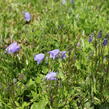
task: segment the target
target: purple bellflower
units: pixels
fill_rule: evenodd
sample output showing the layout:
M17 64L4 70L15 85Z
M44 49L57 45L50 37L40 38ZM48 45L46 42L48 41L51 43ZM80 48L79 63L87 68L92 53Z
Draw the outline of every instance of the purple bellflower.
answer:
M103 42L103 44L105 47L108 43L108 40L105 38Z
M101 38L102 36L102 31L99 31L98 36L96 37Z
M56 72L50 72L44 77L48 80L56 80Z
M29 22L30 22L31 18L31 16L29 12L25 12L24 15L26 21Z
M13 43L9 45L6 49L6 52L9 54L14 53L18 51L19 51L20 47L17 43L18 42L13 42Z
M61 51L60 54L62 59L65 59L66 57L66 51Z
M41 54L38 54L34 56L34 60L38 62L36 63L39 64L44 60L45 55L43 53L39 53Z
M48 52L50 54L50 58L54 59L58 57L60 50L58 49L53 50Z
M89 43L92 42L93 38L94 37L90 36L88 41Z
M89 43L92 42L94 35L94 33L93 33L89 35L89 40L88 41Z

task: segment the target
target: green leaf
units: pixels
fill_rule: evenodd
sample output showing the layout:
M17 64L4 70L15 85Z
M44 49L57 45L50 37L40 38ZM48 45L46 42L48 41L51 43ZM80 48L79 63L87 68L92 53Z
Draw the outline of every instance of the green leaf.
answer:
M48 102L49 101L43 100L42 101L33 103L33 104L30 109L45 109L46 106Z

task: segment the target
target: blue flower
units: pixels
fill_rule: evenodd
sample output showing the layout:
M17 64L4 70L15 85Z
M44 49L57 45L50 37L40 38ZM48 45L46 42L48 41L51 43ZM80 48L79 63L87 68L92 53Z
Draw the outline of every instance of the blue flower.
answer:
M88 43L92 42L94 34L93 32L92 34L90 34L88 42L90 42Z
M34 56L34 60L38 62L36 63L39 64L44 60L45 54L41 53L39 54L38 54Z
M50 54L50 58L54 59L58 57L60 50L58 49L53 50L48 52Z
M61 51L60 54L62 59L65 59L66 57L66 51Z
M56 72L50 72L44 77L48 80L56 80L56 74L57 76Z
M105 38L103 42L103 44L105 47L108 43L108 40Z
M98 34L98 38L101 38L102 36L102 32L101 30Z
M26 21L29 22L31 20L31 16L29 12L25 12L24 15Z
M93 38L94 37L90 36L88 41L89 43L92 42Z
M9 45L6 49L6 52L9 54L14 53L18 51L19 51L20 47L17 43L18 42L13 42L13 43Z

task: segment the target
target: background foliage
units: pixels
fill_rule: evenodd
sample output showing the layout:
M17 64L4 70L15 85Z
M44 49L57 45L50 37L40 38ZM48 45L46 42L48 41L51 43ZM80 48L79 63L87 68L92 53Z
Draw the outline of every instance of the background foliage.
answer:
M0 64L0 109L109 109L109 44L103 47L103 41L105 37L109 31L109 0L75 0L73 4L69 0L64 4L59 0L0 0ZM48 51L52 50L54 49L59 49L67 52L67 58L63 60L59 59L53 60L49 58ZM14 54L9 54L5 53L5 50L8 45L14 41L18 42L21 47L20 51ZM58 80L54 81L48 81L43 78L47 75L46 74L51 71L58 72ZM34 55L38 54L43 52L46 56L43 62L39 65L34 61ZM30 22L26 24L24 17L24 12L28 12L31 14L32 18ZM91 43L88 42L90 34L94 33L93 40ZM103 32L102 38L97 38L98 34L101 29Z

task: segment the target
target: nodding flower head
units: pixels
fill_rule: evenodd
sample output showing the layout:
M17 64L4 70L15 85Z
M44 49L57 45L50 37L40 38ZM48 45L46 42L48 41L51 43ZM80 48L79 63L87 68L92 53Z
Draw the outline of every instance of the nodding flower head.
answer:
M57 75L56 72L49 72L45 77L45 79L50 80L56 80L57 79L56 76Z
M31 18L31 16L29 12L25 12L24 15L26 21L29 22L30 22Z
M17 43L18 42L13 42L13 43L9 45L6 49L6 52L9 54L14 53L18 51L19 51L20 47Z
M96 37L101 38L102 36L102 31L99 31L98 36Z
M34 60L38 62L36 63L39 64L44 60L45 55L43 53L39 53L41 54L38 54L34 56Z
M88 41L89 43L92 42L93 38L94 37L90 36Z
M53 50L48 52L50 54L50 58L54 59L58 57L60 50L58 49Z
M60 57L63 59L67 58L66 57L66 51L60 51Z
M92 42L94 34L93 32L92 34L90 34L88 42L90 42L88 43Z
M108 44L108 40L105 38L104 37L103 45L106 46Z

